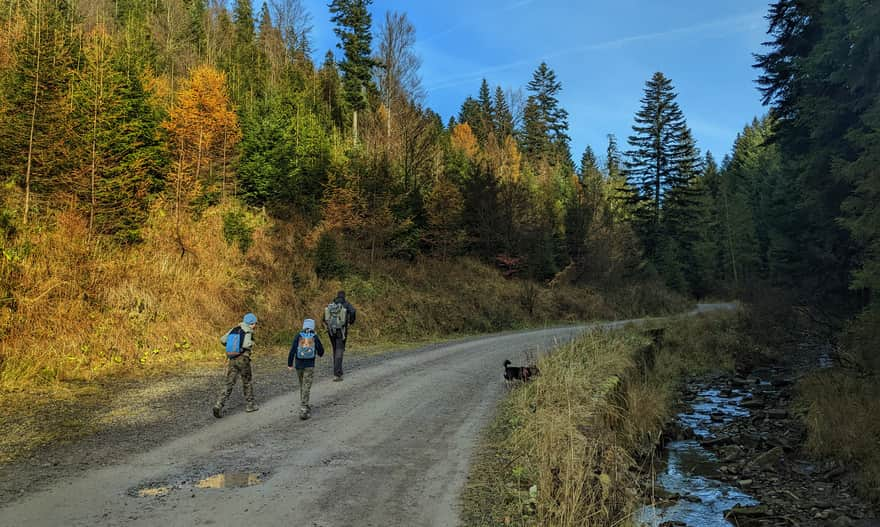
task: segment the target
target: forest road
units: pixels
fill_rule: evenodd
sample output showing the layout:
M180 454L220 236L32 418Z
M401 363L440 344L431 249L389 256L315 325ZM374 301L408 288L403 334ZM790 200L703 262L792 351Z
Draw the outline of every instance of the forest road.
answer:
M345 382L316 381L312 391L313 411L311 420L299 420L297 391L265 401L257 413L236 412L186 435L130 453L123 461L58 480L46 488L0 506L0 526L182 525L296 525L330 527L355 526L453 526L458 524L459 496L467 477L470 455L504 391L502 362L508 358L519 364L526 352L541 352L591 329L619 327L634 321L618 321L490 336L394 358L346 375ZM701 304L692 313L734 308L732 304Z

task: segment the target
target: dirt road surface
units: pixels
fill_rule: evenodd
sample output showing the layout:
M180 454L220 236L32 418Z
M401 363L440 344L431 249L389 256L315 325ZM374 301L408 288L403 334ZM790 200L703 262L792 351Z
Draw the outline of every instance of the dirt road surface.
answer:
M164 437L145 435L143 441L123 440L107 461L96 459L84 461L35 489L4 499L0 508L0 526L68 525L297 525L317 527L366 526L453 526L458 524L458 498L466 479L471 451L504 391L502 361L520 362L526 352L541 353L590 329L622 326L630 321L618 322L512 333L485 337L386 358L349 371L343 383L330 382L329 375L318 375L312 392L313 412L311 420L300 421L295 380L288 380L290 390L263 402L259 412L243 413L239 407L217 421L200 418L199 425L166 430ZM26 478L21 469L3 474L7 490L17 484L9 478ZM210 412L210 401L188 402L200 416ZM727 307L731 305L700 305L695 312Z

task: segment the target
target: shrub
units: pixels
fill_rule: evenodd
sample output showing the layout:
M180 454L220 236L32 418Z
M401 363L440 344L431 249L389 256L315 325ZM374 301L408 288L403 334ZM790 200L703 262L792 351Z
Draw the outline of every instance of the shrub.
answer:
M315 271L318 277L324 279L345 276L347 269L340 257L337 242L335 237L328 233L323 233L320 237L318 241L315 253Z
M228 245L237 244L241 253L246 253L253 243L253 236L254 228L248 224L245 212L240 210L233 210L224 213L222 218L224 239Z

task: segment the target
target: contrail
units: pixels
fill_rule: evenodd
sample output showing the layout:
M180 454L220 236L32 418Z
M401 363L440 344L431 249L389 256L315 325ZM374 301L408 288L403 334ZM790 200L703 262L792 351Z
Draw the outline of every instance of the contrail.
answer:
M652 40L677 35L695 33L713 29L729 29L732 25L737 31L750 28L756 19L763 19L763 11L746 14L663 31L627 36L616 39L558 50L538 57L534 57L488 67L477 71L446 78L426 88L428 90L439 90L465 84L484 77L491 73L508 70L529 64L533 65L540 61L577 53L621 46L634 42ZM532 0L524 0L525 4Z

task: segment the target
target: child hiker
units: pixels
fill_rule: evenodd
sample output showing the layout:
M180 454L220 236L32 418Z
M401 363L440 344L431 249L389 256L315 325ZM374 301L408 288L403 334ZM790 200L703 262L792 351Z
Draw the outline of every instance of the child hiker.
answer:
M291 347L288 358L288 369L295 369L299 380L301 404L300 411L300 419L309 419L311 407L309 403L309 397L314 375L315 356L322 357L324 353L324 348L315 330L315 320L306 318L303 322L302 330L295 338Z
M246 313L240 325L233 328L219 340L226 348L227 362L225 384L212 411L216 419L221 417L226 402L234 388L237 378L241 376L246 407L245 412L252 412L258 410L254 400L252 381L251 354L254 343L253 335L254 329L257 324L257 317L252 313Z

